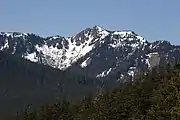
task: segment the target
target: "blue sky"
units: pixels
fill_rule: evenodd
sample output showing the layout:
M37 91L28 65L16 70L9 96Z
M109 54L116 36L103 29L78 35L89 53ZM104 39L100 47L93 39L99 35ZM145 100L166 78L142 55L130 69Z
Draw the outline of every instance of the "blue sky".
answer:
M78 32L85 28L89 27L93 27L94 25L98 25L102 26L107 29L112 30L123 30L125 29L132 30L148 39L149 41L162 40L168 40L175 44L180 44L180 6L180 0L0 0L0 12L1 10L0 19L0 31L9 31L32 32L44 36L55 35L70 36L74 35Z

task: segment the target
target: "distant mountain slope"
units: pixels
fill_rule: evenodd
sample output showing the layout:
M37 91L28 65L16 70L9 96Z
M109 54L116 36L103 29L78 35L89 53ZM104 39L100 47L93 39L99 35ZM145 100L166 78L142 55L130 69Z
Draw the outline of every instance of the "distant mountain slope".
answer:
M95 96L87 96L78 103L74 105L69 102L64 101L60 101L57 103L44 104L41 108L37 109L33 112L28 112L28 110L22 115L18 116L16 120L180 120L179 112L180 114L179 103L180 99L179 95L180 77L180 65L172 66L168 64L168 65L154 67L152 70L145 75L138 76L135 80L133 85L131 81L127 81L119 85L116 89L103 91L99 95Z
M137 73L149 71L155 66L161 64L172 63L172 64L180 61L180 46L174 45L167 41L162 41L148 42L146 39L132 31L110 31L98 26L84 29L76 35L71 37L53 36L45 38L34 34L13 32L1 32L0 35L0 104L0 113L4 114L17 112L22 108L27 106L27 104L32 104L32 108L46 102L48 102L60 99L64 96L71 100L77 100L86 94L90 91L96 91L98 86L102 86L112 88L117 85L116 82L134 77Z
M118 81L125 77L133 77L137 72L141 71L145 72L152 68L152 67L161 63L162 62L173 63L180 60L180 46L173 45L167 41L161 41L149 42L144 38L133 31L128 30L126 31L110 31L103 28L99 26L93 26L95 27L85 29L80 32L74 36L71 37L53 36L45 38L32 34L27 33L9 32L0 32L0 50L8 52L12 54L18 55L33 62L41 63L62 70L67 70L78 71L89 76L100 79L108 76L115 77L114 80Z
M79 99L89 92L96 91L97 86L100 85L97 80L86 77L86 78L80 74L76 73L76 74L58 70L60 69L55 69L51 67L31 62L14 55L9 54L2 52L0 52L0 107L0 119L2 116L14 114L18 111L20 111L30 105L30 108L35 108L33 107L38 106L44 103L51 102L59 99L63 99L61 98L64 97L67 99L74 101ZM87 80L88 82L85 81Z

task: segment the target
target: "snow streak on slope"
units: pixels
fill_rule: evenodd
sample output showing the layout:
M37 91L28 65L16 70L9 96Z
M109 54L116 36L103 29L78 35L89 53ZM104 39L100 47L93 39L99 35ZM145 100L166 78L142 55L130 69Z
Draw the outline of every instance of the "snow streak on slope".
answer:
M42 58L45 63L53 67L56 67L62 70L67 68L69 67L80 58L84 56L88 53L94 48L95 48L95 43L98 41L100 41L106 37L109 33L103 29L97 26L95 28L91 29L89 31L85 31L80 32L83 33L83 37L82 35L78 37L79 36L68 37L70 38L64 38L62 42L61 40L61 43L57 43L57 44L61 44L64 46L61 48L56 47L58 46L54 46L52 45L50 46L46 44L42 45L41 46L37 44L35 47L37 51L37 52L42 54ZM32 55L34 55L33 58L37 57L36 56L36 55L32 53L24 57L34 62L37 60L32 59ZM101 37L95 37L93 36L95 35L90 32L94 29L96 29L96 34L97 34ZM51 37L50 40L57 39L61 38L58 36L54 36L56 37ZM66 46L62 43L67 43L67 45Z
M10 32L6 33L4 32L0 32L0 50L5 51L11 54L18 55L33 62L35 62L64 70L72 66L73 71L77 69L81 71L85 70L88 75L91 76L100 78L118 74L118 78L134 77L136 73L141 70L145 70L150 69L154 66L158 64L162 55L166 55L167 61L172 59L170 58L177 55L180 48L173 46L169 43L165 41L158 41L151 43L139 35L134 32L129 30L119 31L110 31L103 28L99 26L96 26L92 28L87 28L83 30L74 36L70 37L64 37L56 35L44 38L34 34L30 34L14 32Z
M91 61L90 57L89 57L84 61L82 62L80 66L83 68L88 66L88 65Z
M96 76L97 78L104 77L108 75L109 75L109 74L112 70L112 68L109 68L109 70L106 70Z
M100 38L95 38L93 35L93 34L84 33L84 37L87 39L83 41L81 37L78 38L75 36L63 39L65 40L67 44L66 48L64 45L62 49L57 48L57 46L53 47L55 46L42 45L43 46L36 45L36 47L35 47L39 53L42 53L45 59L48 59L48 63L46 64L51 64L52 67L56 67L62 70L67 68L69 67L80 58L84 56L88 53L94 48L95 48L95 42L100 41L108 35L108 32L105 31L99 27L96 27L98 32L101 36ZM58 39L57 36L56 39ZM53 39L52 37L51 40Z
M90 51L93 49L94 45L89 45L90 41L91 43L92 37L90 37L89 40L79 46L77 46L75 42L71 42L71 39L67 39L68 43L68 49L64 48L65 49L59 49L56 47L51 46L49 47L46 45L44 45L41 47L37 45L36 44L36 48L38 52L42 52L45 57L49 56L52 60L53 62L54 60L54 64L58 66L55 67L58 67L60 69L64 69L70 66L71 66L72 63L76 61L81 57L85 55Z
M0 50L7 49L9 48L9 44L7 39L6 38L4 46L1 46Z
M27 48L27 51L24 53L22 53L22 57L29 60L33 62L39 62L52 67L57 68L64 70L69 67L78 60L83 57L89 53L95 48L100 48L102 45L107 44L114 49L122 47L131 47L133 50L132 55L136 49L143 48L145 45L146 40L143 37L139 36L132 31L109 31L99 26L95 26L95 27L86 29L77 34L77 35L70 37L67 38L59 36L53 36L46 38L42 38L43 42L40 41L41 37L35 38L38 36L30 36L34 38L32 38L33 44L31 42L28 35L30 35L31 34L21 33L1 33L1 35L16 38L20 37L21 41L23 38L23 44L26 45L33 45L32 49L36 49L33 51L29 51L29 47L32 47L30 46L26 46L22 49ZM83 68L88 66L90 58L86 58L86 59L80 66ZM16 46L19 46L19 44L16 40L13 50L12 54L14 54L17 48ZM107 75L112 70L110 69L103 73L103 70L101 75L99 73L99 77L105 75L107 71ZM8 42L7 40L5 45L0 48L1 50L5 48L8 48ZM24 41L27 40L28 38L28 41ZM111 37L110 39L108 38ZM14 39L17 40L19 39Z

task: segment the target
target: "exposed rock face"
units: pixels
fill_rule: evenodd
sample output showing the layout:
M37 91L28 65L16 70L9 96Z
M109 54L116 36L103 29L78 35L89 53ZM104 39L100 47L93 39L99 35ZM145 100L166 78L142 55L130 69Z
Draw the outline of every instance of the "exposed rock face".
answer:
M85 75L93 76L97 78L112 76L116 75L116 79L120 79L126 76L133 77L136 72L142 71L146 71L159 64L162 60L166 62L174 62L180 60L180 46L171 45L168 41L163 41L149 42L141 36L132 31L109 31L103 28L98 26L94 26L93 28L87 28L83 30L76 35L71 37L53 36L45 38L38 36L34 34L13 32L0 32L0 50L8 52L13 54L18 55L33 62L39 62L37 63L48 65L54 68L58 68L61 70L73 70L76 72L81 72L87 74Z

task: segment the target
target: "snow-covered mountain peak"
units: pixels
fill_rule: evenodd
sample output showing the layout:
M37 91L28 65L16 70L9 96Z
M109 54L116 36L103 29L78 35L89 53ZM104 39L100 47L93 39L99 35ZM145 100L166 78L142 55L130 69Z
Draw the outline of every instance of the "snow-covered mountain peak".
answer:
M98 25L96 25L91 29L96 29L98 31L106 31L106 29Z
M122 30L118 31L108 30L102 27L98 26L93 27L84 29L75 35L71 37L64 37L59 35L47 37L41 37L37 35L33 34L29 34L17 32L0 32L0 51L7 51L13 54L17 54L33 62L36 62L51 66L51 67L58 68L61 70L69 69L76 64L79 64L80 68L85 69L89 69L91 68L94 72L95 76L99 75L99 77L108 75L108 74L112 73L120 68L127 62L127 65L123 67L129 66L134 68L138 68L138 64L143 64L147 65L151 64L154 59L157 59L152 57L148 59L144 54L155 53L153 52L164 51L168 54L165 55L169 55L168 51L172 51L179 50L180 48L171 46L172 45L165 42L161 41L150 43L143 37L137 34L133 31L127 30ZM135 69L128 69L130 70L129 74L134 73ZM128 64L130 60L132 64ZM140 61L143 63L136 63Z
M148 42L147 41L145 38L137 34L133 31L128 30L124 30L122 31L115 31L111 32L111 38L112 40L110 44L111 47L116 48L127 46L132 47L134 49L140 48L144 49L145 45L147 45Z
M125 30L121 31L114 31L113 30L112 35L118 35L122 38L137 38L137 39L145 42L146 41L145 38L144 38L141 36L137 34L133 31L128 30Z
M45 38L38 36L34 34L30 34L15 32L6 32L8 33L1 32L2 37L7 37L12 36L10 37L15 38L20 37L21 41L17 39L8 40L7 38L3 39L1 50L3 50L6 48L11 48L8 43L13 42L14 46L12 46L13 50L12 52L13 54L19 52L21 53L24 58L31 60L29 61L38 62L42 62L53 67L56 67L60 69L65 69L69 67L75 62L79 59L83 57L94 49L101 46L107 43L114 48L116 48L120 46L132 46L134 50L134 48L138 48L144 39L143 37L139 36L132 31L113 31L107 30L97 25L91 28L87 28L81 31L77 34L71 37L63 37L58 35ZM109 38L111 35L112 39L110 40ZM23 42L22 43L23 40L28 40ZM18 49L22 49L24 51L22 51ZM41 57L41 59L38 58Z
M101 36L100 39L103 39L111 33L109 32L105 29L104 28L99 26L95 26L94 28L95 28L100 36Z

